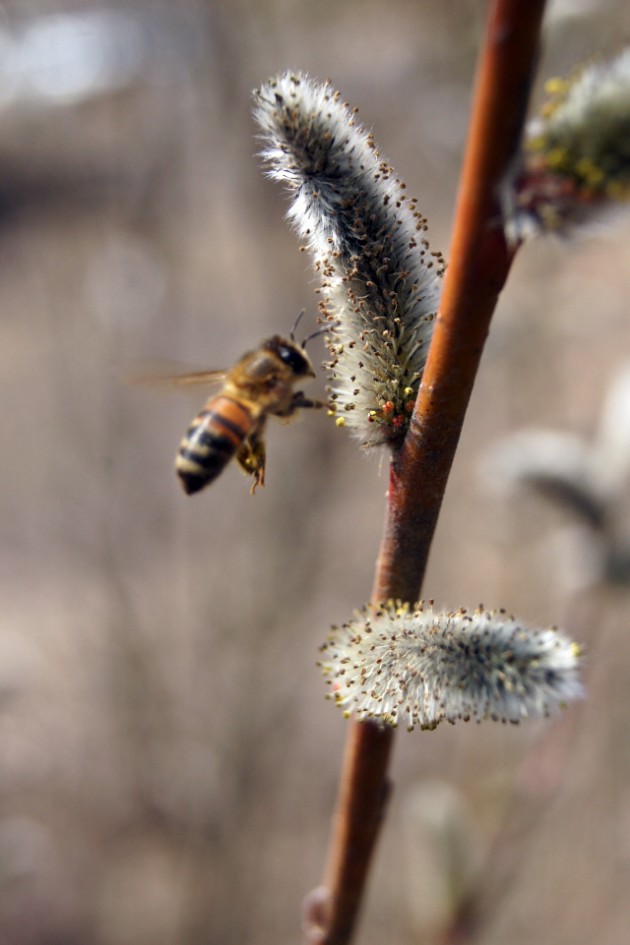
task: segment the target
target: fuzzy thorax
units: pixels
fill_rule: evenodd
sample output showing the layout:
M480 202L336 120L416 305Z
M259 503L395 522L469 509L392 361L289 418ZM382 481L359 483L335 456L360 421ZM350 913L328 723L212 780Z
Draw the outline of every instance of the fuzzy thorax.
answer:
M255 95L255 114L265 145L262 154L269 176L282 181L293 195L288 216L313 255L315 269L321 280L321 312L331 325L328 343L332 358L328 363L330 404L339 425L347 426L367 447L384 443L397 447L404 437L424 366L439 297L443 264L440 255L431 253L425 237L426 223L391 166L378 153L372 135L357 122L356 115L329 83L317 83L301 73L286 73L270 80Z

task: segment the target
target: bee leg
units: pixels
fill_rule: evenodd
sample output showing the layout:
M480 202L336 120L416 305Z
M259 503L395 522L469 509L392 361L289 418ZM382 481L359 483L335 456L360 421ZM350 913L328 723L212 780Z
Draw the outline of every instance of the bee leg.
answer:
M251 435L245 441L237 453L236 458L239 464L245 473L254 477L254 481L251 488L250 493L253 494L258 486L264 486L266 454L264 440L255 435Z
M294 414L298 409L311 408L315 408L319 409L328 406L324 402L307 398L302 391L296 391L293 395L292 399L286 411L277 415L288 417Z

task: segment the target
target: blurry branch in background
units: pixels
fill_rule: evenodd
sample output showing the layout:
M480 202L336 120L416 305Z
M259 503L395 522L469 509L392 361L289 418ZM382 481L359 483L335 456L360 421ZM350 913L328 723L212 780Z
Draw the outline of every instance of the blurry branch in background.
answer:
M410 942L426 943L439 942L444 929L450 927L454 914L462 913L468 916L470 909L470 895L483 873L485 862L484 841L463 793L447 782L428 778L412 787L403 801L401 813L405 824L403 843L405 904L408 922Z
M630 583L630 521L626 505L630 483L630 365L625 364L619 371L611 383L595 434L591 443L567 432L538 429L523 430L502 439L491 450L483 465L484 477L512 492L526 488L532 489L565 511L579 528L587 550L586 573L580 574L581 586L591 587L602 583L627 587Z

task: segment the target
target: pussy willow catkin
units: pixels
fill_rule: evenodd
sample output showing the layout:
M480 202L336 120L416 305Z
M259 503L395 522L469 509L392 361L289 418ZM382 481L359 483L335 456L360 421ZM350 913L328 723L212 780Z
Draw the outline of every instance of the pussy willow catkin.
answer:
M367 605L347 623L332 629L319 664L331 687L331 696L342 709L360 719L373 719L388 725L433 729L442 721L490 719L516 723L525 718L547 716L563 704L583 695L578 673L580 648L556 629L530 629L503 611L436 612L431 605L419 604L412 608L392 602L379 608Z
M612 60L594 62L576 71L566 79L551 79L546 86L548 95L537 118L528 127L519 168L504 190L507 235L513 242L547 231L561 231L590 219L594 213L630 198L630 46Z
M439 298L443 264L440 255L431 253L425 235L427 224L389 163L380 156L373 138L329 83L317 83L301 73L286 73L270 80L255 93L255 117L262 131L264 161L268 175L284 183L293 196L288 216L313 255L315 268L321 280L321 310L332 326L328 341L332 357L328 365L330 402L339 424L345 426L367 446L386 444L396 448L403 440L420 382Z

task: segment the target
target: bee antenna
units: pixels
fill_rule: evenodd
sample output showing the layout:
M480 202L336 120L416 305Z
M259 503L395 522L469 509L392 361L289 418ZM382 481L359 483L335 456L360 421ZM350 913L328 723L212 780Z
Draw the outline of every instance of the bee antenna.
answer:
M327 324L321 327L311 334L306 337L302 342L301 347L304 348L307 343L313 339L332 330L340 325L340 321L337 321L330 324Z
M303 316L305 315L306 309L302 308L298 314L295 320L290 333L290 337L291 341L295 341L295 332Z

